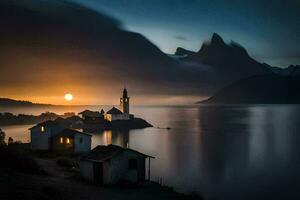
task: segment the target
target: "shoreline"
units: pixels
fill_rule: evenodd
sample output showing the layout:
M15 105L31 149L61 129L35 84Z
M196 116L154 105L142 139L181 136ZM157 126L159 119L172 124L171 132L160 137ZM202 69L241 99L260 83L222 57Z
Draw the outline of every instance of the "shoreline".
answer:
M81 177L77 168L72 167L74 163L77 163L79 157L57 155L49 153L37 152L30 151L26 145L15 144L17 145L11 145L11 148L20 155L26 154L34 160L39 168L39 172L32 171L32 173L20 171L18 167L14 168L8 168L4 166L0 166L1 171L6 172L0 174L0 185L4 190L0 190L0 197L9 197L9 199L31 199L36 200L40 199L65 200L83 200L81 199L95 200L100 198L110 200L120 200L127 199L136 200L143 199L147 200L154 199L160 200L169 199L202 199L201 197L195 194L185 194L177 192L171 187L161 185L153 181L144 181L138 184L120 184L99 186L89 182L84 181ZM62 162L68 164L62 164L57 161L62 160L69 162ZM14 162L23 162L17 160Z

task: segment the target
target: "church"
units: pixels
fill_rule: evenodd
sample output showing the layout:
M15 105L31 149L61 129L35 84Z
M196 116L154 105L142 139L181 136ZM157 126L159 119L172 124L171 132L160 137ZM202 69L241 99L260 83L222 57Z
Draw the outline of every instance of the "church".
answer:
M107 111L105 115L105 119L108 121L123 120L130 120L130 118L133 118L133 115L130 115L129 110L129 102L130 98L128 97L128 93L126 89L127 88L124 88L122 97L120 99L120 105L118 110L116 107L114 107L108 111Z
M82 118L85 124L99 124L104 123L105 120L110 122L120 120L129 120L134 118L134 115L130 114L129 110L130 106L129 102L130 98L128 97L128 93L126 88L124 88L122 96L120 99L120 102L119 109L115 107L112 108L105 113L103 109L102 108L101 112L95 111L86 110L78 114L82 115Z

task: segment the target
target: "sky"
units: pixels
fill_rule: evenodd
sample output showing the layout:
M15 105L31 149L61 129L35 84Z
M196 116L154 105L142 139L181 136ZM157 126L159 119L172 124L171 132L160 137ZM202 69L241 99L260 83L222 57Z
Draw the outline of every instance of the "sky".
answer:
M46 0L0 0L0 26L3 27L0 32L0 86L1 96L16 99L42 103L77 105L118 104L120 94L124 86L128 87L133 104L190 104L214 94L216 90L235 80L235 75L239 79L245 76L234 71L234 75L230 70L222 70L222 66L207 66L200 62L190 62L174 59L164 53L173 54L178 46L194 51L198 51L205 40L209 40L214 32L218 33L227 42L233 40L245 47L253 58L261 62L265 62L274 66L284 67L293 64L300 64L300 1L271 1L200 0ZM74 94L74 100L67 103L63 97L67 93Z
M212 33L216 32L222 36L228 42L232 40L241 44L247 49L250 55L259 61L268 63L275 66L283 67L293 64L300 64L300 1L296 0L224 0L127 0L70 0L72 1L105 13L116 18L123 24L124 28L142 34L155 44L163 51L171 54L180 46L191 50L198 51L203 41L209 39Z

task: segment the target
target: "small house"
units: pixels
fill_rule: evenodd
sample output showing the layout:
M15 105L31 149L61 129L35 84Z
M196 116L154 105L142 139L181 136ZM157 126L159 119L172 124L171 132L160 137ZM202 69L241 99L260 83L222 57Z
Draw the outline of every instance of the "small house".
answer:
M90 151L91 149L91 135L71 129L64 129L64 130L55 135L51 137L51 142L52 150L54 151L58 151L72 153L85 153Z
M44 122L43 122L36 125L30 128L31 145L31 149L34 150L51 150L50 139L52 137L66 128L64 124L63 124L58 121L49 120Z
M114 145L102 146L100 145L93 149L86 155L80 159L80 172L82 177L87 180L94 183L99 184L115 184L121 181L126 181L134 183L140 182L145 180L145 172L146 158L155 158L153 157L128 148L123 148L119 146ZM149 163L149 177L150 175L150 161Z
M82 117L84 124L96 124L103 123L104 119L104 111L102 108L101 112L95 111L86 110L79 113L78 114L82 116Z
M89 152L91 148L91 135L71 129L66 126L66 123L62 123L61 120L49 120L42 123L36 125L29 129L30 131L30 135L31 141L30 145L32 150L58 151L61 150L68 151L74 153Z

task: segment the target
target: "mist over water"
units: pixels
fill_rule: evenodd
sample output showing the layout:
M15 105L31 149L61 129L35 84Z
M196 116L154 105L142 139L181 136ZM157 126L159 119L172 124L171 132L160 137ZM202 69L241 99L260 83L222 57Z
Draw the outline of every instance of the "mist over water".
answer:
M254 105L252 106L199 106L181 107L132 107L131 112L153 124L154 128L126 131L107 131L100 133L94 133L92 139L92 146L94 147L100 144L114 144L131 148L156 157L151 162L151 180L157 180L160 176L165 184L171 186L176 190L182 192L197 192L202 194L206 197L221 199L287 199L299 197L300 164L298 152L300 152L300 126L299 122L300 114L300 106L292 105ZM29 140L29 126L0 127L6 132L7 136L25 142ZM77 113L87 108L93 110L102 108L101 107L76 107L62 108L47 111L61 113L73 111ZM18 108L10 111L14 113L39 114L50 108L41 108L34 110ZM160 129L156 127L171 127L172 130Z

